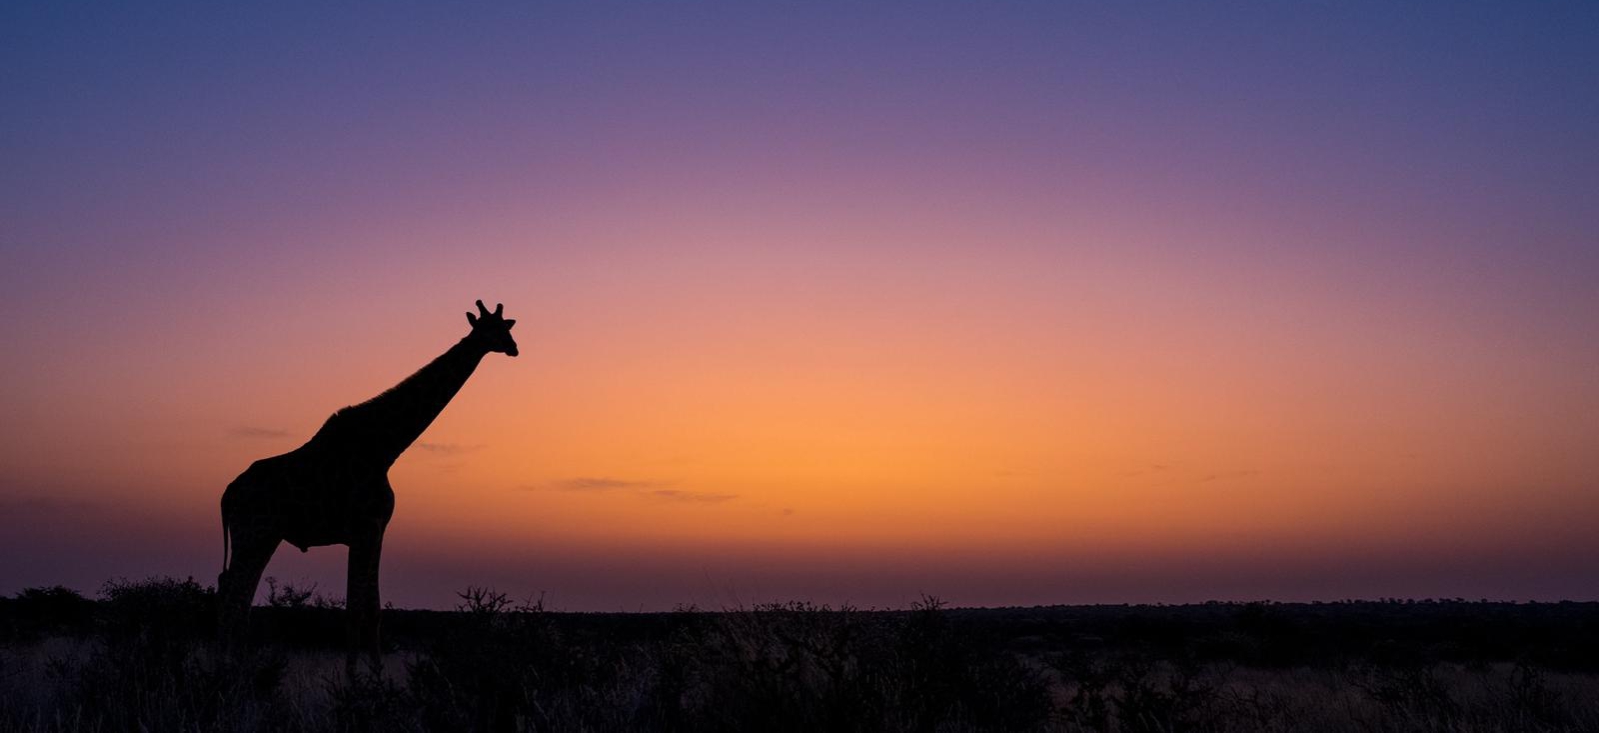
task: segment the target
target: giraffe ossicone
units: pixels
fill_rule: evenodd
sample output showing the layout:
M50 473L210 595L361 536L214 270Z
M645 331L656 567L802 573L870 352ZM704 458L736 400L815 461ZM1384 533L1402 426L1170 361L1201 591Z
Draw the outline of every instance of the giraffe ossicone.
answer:
M501 303L491 313L479 299L476 313L467 312L471 332L433 361L372 400L337 410L308 442L293 451L256 461L228 486L221 497L224 550L223 569L218 581L220 608L219 628L225 646L231 648L242 636L244 624L262 574L279 543L286 541L303 552L317 546L340 544L349 546L347 608L351 641L349 665L352 670L358 649L378 662L379 565L383 536L394 509L394 495L386 476L391 465L426 430L489 353L519 354L510 332L516 320L504 318Z

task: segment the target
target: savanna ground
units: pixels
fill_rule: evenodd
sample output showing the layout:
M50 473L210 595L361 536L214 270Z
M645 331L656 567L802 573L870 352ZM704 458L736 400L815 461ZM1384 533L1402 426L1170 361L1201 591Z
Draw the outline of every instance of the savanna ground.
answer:
M480 587L465 590L457 612L385 610L385 668L349 680L344 673L342 611L313 592L273 583L268 604L252 613L253 651L226 663L213 652L215 592L194 582L161 578L108 583L93 600L66 589L30 589L0 601L0 728L25 731L448 731L467 730L818 731L1599 731L1599 603L1517 604L1460 601L1233 604L953 609L930 597L908 610L869 610L790 603L731 610L622 614L560 613Z

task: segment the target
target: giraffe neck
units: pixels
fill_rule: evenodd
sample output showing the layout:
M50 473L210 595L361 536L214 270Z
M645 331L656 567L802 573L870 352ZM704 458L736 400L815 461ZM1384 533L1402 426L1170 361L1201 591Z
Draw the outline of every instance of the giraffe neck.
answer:
M487 352L469 337L456 344L440 356L397 385L369 401L340 411L328 421L322 432L330 437L343 437L341 449L356 449L385 466L391 465L430 425L466 382Z

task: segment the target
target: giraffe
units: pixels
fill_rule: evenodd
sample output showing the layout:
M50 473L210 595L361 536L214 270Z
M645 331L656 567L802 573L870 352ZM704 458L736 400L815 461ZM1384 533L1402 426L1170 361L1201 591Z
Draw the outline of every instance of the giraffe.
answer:
M378 663L379 563L384 532L394 509L394 495L387 478L388 469L437 417L489 352L515 357L519 351L509 332L516 320L503 318L500 303L491 314L479 299L476 314L466 313L471 332L433 361L374 399L336 411L307 443L288 453L256 461L227 487L220 500L224 542L223 569L218 580L220 608L219 628L225 650L238 642L263 571L280 542L285 541L304 552L315 546L342 544L349 546L346 608L349 627L348 669L353 675L359 651L367 653L375 671Z

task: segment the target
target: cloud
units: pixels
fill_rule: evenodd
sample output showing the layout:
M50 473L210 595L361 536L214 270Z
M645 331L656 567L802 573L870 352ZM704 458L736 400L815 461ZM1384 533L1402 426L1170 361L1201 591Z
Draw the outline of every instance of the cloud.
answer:
M648 492L650 496L670 501L700 503L719 503L729 501L738 497L734 494L686 491L671 489L663 489Z
M242 426L231 429L228 433L230 437L248 439L278 439L290 436L287 430L267 428L255 426Z
M712 504L730 501L738 498L737 494L695 491L672 488L672 482L656 480L632 480L607 477L577 477L545 484L522 486L522 490L552 490L598 494L605 493L626 494L645 499L690 504Z
M415 442L415 447L429 453L446 456L450 456L473 452L484 448L486 444L477 444L467 445L451 443L424 442Z
M596 492L623 490L639 490L650 489L667 485L666 483L657 481L624 480L606 477L578 477L556 482L550 485L556 489L565 491Z
M1228 471L1209 474L1198 480L1199 483L1251 478L1258 475L1261 472L1257 470L1239 470L1237 471Z
M585 493L614 493L669 503L692 504L720 504L740 497L716 491L690 491L672 487L672 482L657 480L614 479L589 475L575 478L521 487L523 491L553 490L560 491L581 491Z
M95 508L95 503L83 499L32 495L22 495L20 496L0 496L0 513L19 515L25 513L37 514L77 512Z
M1141 476L1152 473L1161 473L1166 471L1171 468L1171 464L1167 463L1151 463L1144 467L1137 468L1120 471L1118 474L1124 477L1134 477Z

